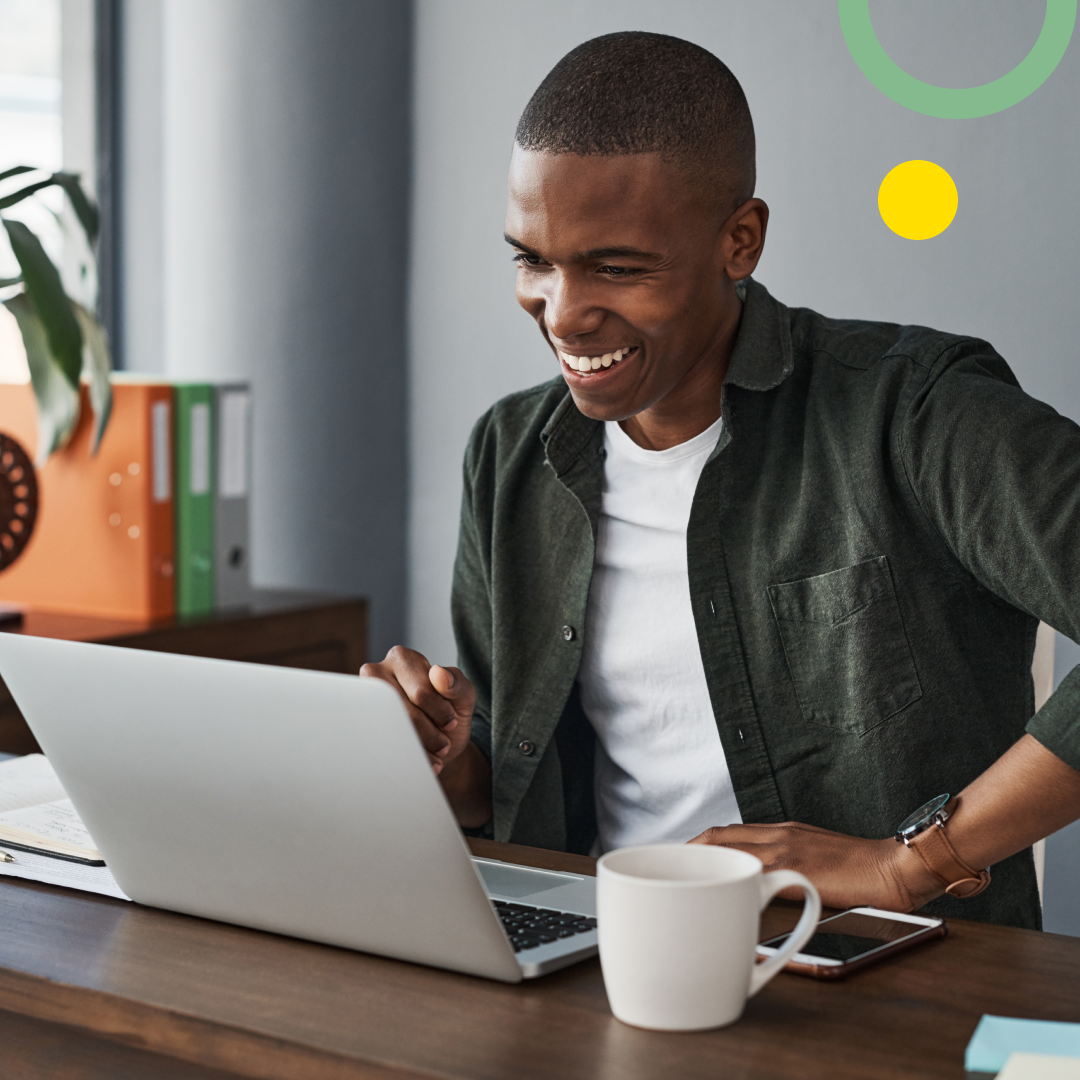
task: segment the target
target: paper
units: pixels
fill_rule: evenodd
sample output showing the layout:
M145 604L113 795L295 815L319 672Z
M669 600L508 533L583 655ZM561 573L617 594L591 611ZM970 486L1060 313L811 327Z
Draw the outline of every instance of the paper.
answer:
M1080 1057L1080 1024L984 1015L967 1047L965 1058L965 1069L970 1072L996 1073L1003 1069L1010 1056L1016 1052L1068 1057Z
M50 764L43 754L31 754L0 762L0 814L43 803L66 799L67 795Z
M997 1080L1080 1080L1080 1058L1031 1053L1013 1053L1009 1058L1004 1068L997 1076Z
M50 763L42 754L32 754L0 762L0 822L78 847L95 848L93 841L66 794ZM39 881L128 900L106 867L96 867L15 849L5 849L0 841L0 851L6 850L17 862L0 864L0 875Z
M73 848L83 850L68 852L72 854L81 854L86 850L96 852L96 845L70 800L64 797L57 801L26 807L0 814L0 827L8 827ZM24 838L9 834L5 837L0 834L0 844L5 839L22 842ZM95 858L99 856L94 854L86 857Z
M8 852L16 859L16 863L0 863L0 875L9 876L77 889L130 901L129 897L121 890L107 867L95 867L13 849Z

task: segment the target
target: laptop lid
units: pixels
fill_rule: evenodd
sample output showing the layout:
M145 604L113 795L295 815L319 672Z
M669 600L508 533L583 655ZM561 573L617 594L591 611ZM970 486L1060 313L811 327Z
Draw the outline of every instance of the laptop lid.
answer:
M507 981L518 981L523 975L397 692L378 680L0 633L0 673L122 889L144 904Z

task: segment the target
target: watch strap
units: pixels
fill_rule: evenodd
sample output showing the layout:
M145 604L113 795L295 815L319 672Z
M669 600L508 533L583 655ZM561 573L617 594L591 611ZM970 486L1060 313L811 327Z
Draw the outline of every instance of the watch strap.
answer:
M957 855L948 838L944 826L936 823L906 841L908 847L915 851L931 873L941 881L947 894L959 898L968 898L979 894L990 884L991 878L989 870L976 871L969 866Z

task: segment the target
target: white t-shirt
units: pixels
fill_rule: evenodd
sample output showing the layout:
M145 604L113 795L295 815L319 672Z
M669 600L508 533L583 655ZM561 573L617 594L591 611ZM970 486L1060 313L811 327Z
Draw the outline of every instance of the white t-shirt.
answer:
M605 423L605 475L594 569L588 604L580 681L584 710L597 734L596 793L600 848L604 851L638 844L687 841L708 827L741 822L706 683L689 592L686 536L692 501L701 471L721 435L722 419L688 442L659 452L642 449L614 422Z

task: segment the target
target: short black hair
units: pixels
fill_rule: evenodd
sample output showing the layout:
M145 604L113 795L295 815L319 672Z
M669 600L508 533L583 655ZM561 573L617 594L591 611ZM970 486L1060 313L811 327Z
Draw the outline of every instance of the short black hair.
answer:
M742 87L730 69L712 53L693 43L673 36L629 30L597 37L578 46L560 60L534 92L517 125L516 142L523 150L598 156L652 153L690 169L724 173L727 192L739 204L753 194L755 182L755 139L751 115Z

